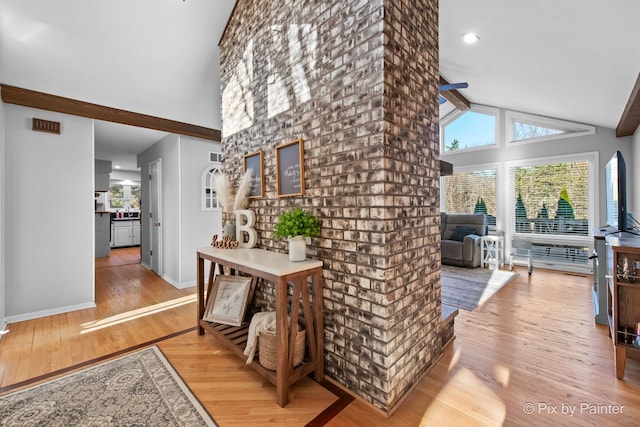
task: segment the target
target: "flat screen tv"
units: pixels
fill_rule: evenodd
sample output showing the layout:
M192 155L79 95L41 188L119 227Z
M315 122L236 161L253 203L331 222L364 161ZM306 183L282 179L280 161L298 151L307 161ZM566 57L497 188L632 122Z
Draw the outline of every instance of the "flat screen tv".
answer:
M607 224L611 227L615 228L619 231L627 231L627 225L626 187L626 167L624 159L620 151L616 152L607 164L605 168L606 190L606 210Z

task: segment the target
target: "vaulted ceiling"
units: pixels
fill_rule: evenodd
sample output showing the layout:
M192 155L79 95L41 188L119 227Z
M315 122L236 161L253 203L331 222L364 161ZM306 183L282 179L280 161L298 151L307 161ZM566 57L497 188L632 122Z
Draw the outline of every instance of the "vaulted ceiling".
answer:
M0 0L0 82L11 85L93 103L212 128L220 129L219 62L218 42L236 0L81 0Z
M0 82L20 87L212 128L220 129L219 58L217 43L235 3L231 0L55 0L0 0ZM450 82L467 81L470 87L461 91L472 103L485 104L611 128L617 126L640 70L637 42L640 38L640 2L633 0L540 0L536 1L492 0L441 0L440 5L440 74ZM474 45L464 45L462 34L470 31L477 33L481 39Z
M441 0L440 5L440 74L450 82L467 81L470 87L461 91L471 102L507 108L525 112L611 128L616 128L640 71L640 59L637 42L640 38L640 2L632 0L603 1L597 0L549 0L527 1L499 0ZM462 34L474 31L481 39L474 45L463 44Z

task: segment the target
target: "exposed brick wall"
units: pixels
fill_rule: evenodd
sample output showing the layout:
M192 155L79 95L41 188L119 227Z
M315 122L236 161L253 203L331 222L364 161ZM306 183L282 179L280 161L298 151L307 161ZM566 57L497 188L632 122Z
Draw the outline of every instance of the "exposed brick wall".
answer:
M322 236L312 239L308 254L324 261L325 373L387 412L391 409L441 352L440 328L438 108L437 0L396 1L291 1L267 2L239 0L221 43L224 170L235 181L242 173L242 155L261 149L265 152L265 198L251 201L250 207L257 215L260 247L286 252L286 243L269 237L280 212L298 205L314 211L321 218ZM275 146L297 138L304 139L306 195L302 197L276 198ZM268 305L269 290L259 298Z

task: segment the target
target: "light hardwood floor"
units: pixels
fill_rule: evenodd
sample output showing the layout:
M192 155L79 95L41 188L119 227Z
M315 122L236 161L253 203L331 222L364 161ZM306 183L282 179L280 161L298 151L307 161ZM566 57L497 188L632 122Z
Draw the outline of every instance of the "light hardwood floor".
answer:
M624 380L617 380L614 372L612 346L605 327L594 325L590 292L591 278L557 273L535 269L530 281L525 270L519 270L520 276L473 312L461 311L456 320L456 340L447 349L442 358L412 392L390 420L356 399L327 422L330 426L599 425L636 425L640 415L640 362L629 359ZM161 338L195 327L194 289L177 290L137 263L109 267L107 263L96 269L96 308L9 325L10 333L0 341L0 386L5 390L14 384L156 340L158 345L190 387L221 426L260 425L303 426L338 400L337 396L307 378L293 386L291 403L280 409L275 402L275 388L223 347L211 335L197 336L193 329L166 339ZM526 414L530 402L534 413ZM622 414L606 414L616 410Z
M116 248L111 250L109 256L95 259L95 268L101 268L140 263L141 259L141 246L135 246L133 247Z
M592 278L558 273L535 269L530 279L523 267L518 277L481 307L471 312L461 310L455 321L456 340L446 351L443 358L413 392L390 420L383 421L360 403L354 402L327 425L444 426L553 426L568 425L637 426L640 418L640 362L628 359L625 381L616 380L612 346L606 327L594 324L590 289ZM619 410L622 414L607 414L602 412Z

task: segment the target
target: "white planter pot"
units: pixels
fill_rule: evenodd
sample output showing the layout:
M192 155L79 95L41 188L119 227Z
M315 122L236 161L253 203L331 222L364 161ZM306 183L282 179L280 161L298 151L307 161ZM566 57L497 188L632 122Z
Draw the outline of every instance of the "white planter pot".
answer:
M302 261L306 260L306 241L304 237L300 236L293 237L288 240L289 244L289 257L290 261Z

